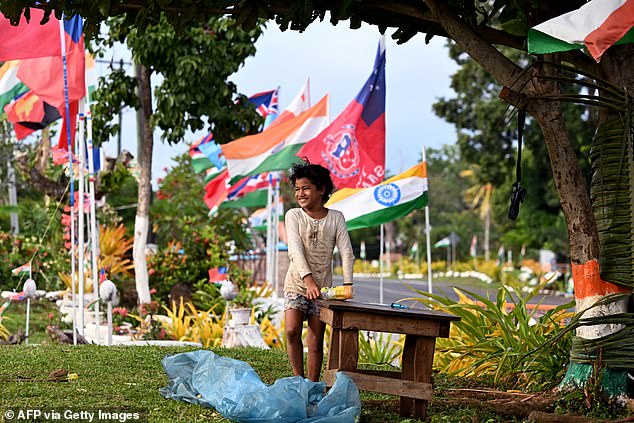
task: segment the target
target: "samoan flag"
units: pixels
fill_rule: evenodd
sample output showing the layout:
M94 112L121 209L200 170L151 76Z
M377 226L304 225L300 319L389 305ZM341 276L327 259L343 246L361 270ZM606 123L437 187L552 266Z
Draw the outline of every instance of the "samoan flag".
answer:
M278 98L278 94L279 86L277 89L268 91L261 92L253 95L248 98L249 102L255 106L257 112L266 119L271 114L277 115L279 112Z
M384 39L381 37L372 73L356 97L332 123L314 138L306 143L297 153L297 157L307 157L311 163L320 164L329 169L334 183L338 189L346 187L359 188L374 186L383 181L385 170L385 97L386 93L385 72L386 55Z

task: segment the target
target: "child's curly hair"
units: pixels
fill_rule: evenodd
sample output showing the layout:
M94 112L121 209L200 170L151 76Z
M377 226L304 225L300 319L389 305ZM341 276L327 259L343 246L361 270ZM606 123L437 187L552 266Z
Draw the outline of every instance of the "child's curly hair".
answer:
M294 188L297 179L306 178L310 180L319 189L324 188L324 192L322 196L322 200L325 204L334 190L334 185L330 175L330 171L326 168L317 164L311 164L307 158L303 158L301 163L295 163L289 171L289 177Z

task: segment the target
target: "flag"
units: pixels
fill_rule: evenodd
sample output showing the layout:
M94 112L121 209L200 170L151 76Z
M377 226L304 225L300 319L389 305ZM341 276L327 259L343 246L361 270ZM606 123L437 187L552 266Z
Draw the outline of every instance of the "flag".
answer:
M18 26L11 25L10 21L0 13L0 61L36 58L50 56L61 56L59 21L53 14L50 14L49 19L46 23L40 24L44 16L44 11L36 8L30 8L30 20L28 23L25 16L21 16Z
M268 128L261 133L244 137L221 146L232 181L236 181L246 176L253 175L267 171L286 170L294 163L298 161L296 154L301 147L309 140L313 138L328 125L328 104L329 96L325 95L317 104L301 114L282 123Z
M278 173L265 172L257 175L244 178L237 183L230 187L226 200L221 204L220 208L262 207L266 206L268 199L269 176L275 178L279 178Z
M58 165L68 163L69 157L67 148L52 147L51 150L52 159L54 165ZM73 161L75 164L79 160L72 154Z
M4 108L8 120L14 124L14 131L18 140L24 139L27 136L36 131L44 128L61 117L59 112L56 108L45 102L41 98L31 91L29 91L14 102L7 104Z
M208 272L209 276L209 282L211 283L216 282L227 281L228 279L227 268L225 267L217 267L215 268L210 268Z
M276 126L293 118L304 112L310 108L310 82L308 78L295 97L283 112L271 122L265 122L265 128Z
M220 147L213 139L208 142L202 143L197 146L198 148L212 164L215 168L222 169L226 166L226 161L223 155Z
M503 245L500 245L497 256L498 256L498 266L502 266L505 260L505 249Z
M614 44L634 43L634 31L629 31L634 25L634 0L592 0L577 9L542 23L530 29L528 33L528 53L542 54L583 48L585 46L593 58L598 62L605 51Z
M30 274L31 270L31 264L30 262L13 269L11 272L14 276L21 274L26 273Z
M261 92L253 95L248 98L249 102L255 106L257 112L266 119L270 114L274 115L278 115L278 94L279 86L278 89L267 91Z
M4 109L4 106L28 91L28 87L17 78L17 73L20 61L9 61L0 66L0 110Z
M356 188L375 186L383 179L385 171L385 63L386 59L384 42L381 37L372 73L357 96L331 124L331 125L301 148L297 154L300 157L307 157L311 163L320 164L329 169L335 186L340 189L345 187Z
M210 210L210 213L215 213L219 206L226 198L228 194L228 171L225 169L215 178L208 183L205 187L204 201Z
M452 244L451 243L450 237L445 237L443 238L434 244L434 248L444 247L448 247Z
M418 243L416 240L412 245L410 251L410 257L415 256L417 255L418 251Z
M59 137L58 142L58 148L60 148L68 150L68 125L70 122L70 145L73 150L75 143L75 138L77 123L77 118L79 106L79 100L74 100L69 103L69 119L66 118L66 110L64 106L60 107L62 120L62 126Z
M477 236L475 235L473 235L470 248L470 256L475 257L477 256Z
M90 102L94 101L93 96L94 91L98 88L98 76L94 58L87 50L85 53L85 73L87 92L88 101Z
M33 91L46 102L60 109L65 103L64 63L61 54L24 60L21 62L18 72L18 78ZM85 56L82 18L77 15L63 22L66 51L66 76L69 101L79 100L84 97L86 85L85 78ZM61 50L59 20L55 29L57 47Z
M205 135L191 145L189 152L192 162L192 166L195 172L198 173L210 168L214 167L214 166L210 159L201 151L200 146L209 143L215 143L213 133L208 133L210 134Z
M249 223L252 228L258 230L266 230L267 226L268 219L269 213L267 208L261 208L254 211L248 218ZM279 222L284 222L283 204L280 200L279 205ZM275 215L275 208L276 207L272 206L271 214Z
M427 178L426 163L423 162L398 175L391 178L374 187L364 188L345 188L335 192L326 207L341 211L344 215L349 230L374 226L391 221L404 216L413 210L425 206L427 202L428 183Z

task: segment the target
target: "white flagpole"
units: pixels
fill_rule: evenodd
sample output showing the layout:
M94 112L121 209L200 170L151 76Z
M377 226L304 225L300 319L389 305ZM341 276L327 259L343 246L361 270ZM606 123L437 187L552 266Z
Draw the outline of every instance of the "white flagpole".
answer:
M84 311L83 304L85 289L85 228L84 200L85 168L85 150L84 146L85 126L85 122L83 112L83 105L79 114L79 130L78 141L79 147L75 151L79 153L78 174L79 197L78 200L78 282L80 285L80 293L82 308L82 328L84 323L83 320Z
M59 22L60 38L60 43L63 66L64 90L65 116L65 121L67 129L67 144L69 165L70 203L71 231L71 247L70 251L71 259L71 283L74 287L76 282L75 269L75 236L74 225L75 221L74 216L74 191L73 164L71 134L70 125L71 127L69 100L68 88L67 63L64 22L65 17L63 13ZM80 332L83 336L84 319L83 308L84 310L83 297L83 283L80 289L80 299L82 302L80 306L81 311L80 316ZM73 308L75 308L74 299L73 300Z
M274 292L277 294L278 287L279 283L278 279L279 257L278 242L279 244L279 217L281 212L279 198L280 200L280 177L278 172L275 179L274 196L273 200L274 208L274 213L272 225L273 235L273 253L274 261L273 270Z
M95 294L95 300L99 298L99 286L98 263L99 252L98 229L96 219L95 188L95 176L93 150L94 152L92 133L92 117L90 109L89 97L87 98L88 109L86 119L88 154L89 175L90 211L91 254L92 253L91 261L92 269L93 291ZM100 341L99 324L100 309L98 300L95 304L96 341L98 345ZM88 89L86 91L88 96Z
M432 272L431 251L430 232L429 209L428 205L426 205L424 209L425 213L425 225L426 243L426 247L428 278L428 293L433 293L432 278ZM422 156L423 162L426 168L426 150L423 146L422 152ZM429 177L428 177L427 200L427 204L429 203Z
M267 224L266 247L266 279L268 284L272 287L274 287L274 284L272 276L272 226L271 222L273 194L272 176L269 174L269 179L267 195L267 213L266 220Z
M379 265L380 269L379 290L379 304L383 304L383 264L384 242L384 226L382 223L380 226L380 248Z

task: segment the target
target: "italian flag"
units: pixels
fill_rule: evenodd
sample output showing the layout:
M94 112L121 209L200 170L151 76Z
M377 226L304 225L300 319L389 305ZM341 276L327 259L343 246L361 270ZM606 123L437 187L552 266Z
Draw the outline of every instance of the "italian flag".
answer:
M232 183L244 177L268 171L286 170L299 160L296 154L304 144L316 136L329 125L329 97L327 94L315 105L299 115L257 134L244 137L221 146L228 168Z
M389 179L376 186L367 188L345 188L335 192L325 207L341 211L344 215L349 230L364 228L386 223L404 216L413 210L427 205L428 185L426 163L424 162L411 168L405 172Z
M586 47L588 51L597 62L605 51L614 44L634 43L634 32L629 30L634 26L634 0L594 0L587 3L580 8L542 23L530 29L528 33L528 53L543 54L571 50Z
M18 79L17 74L19 67L20 61L7 61L0 68L0 114L4 106L20 95L25 93L29 90L27 86Z

